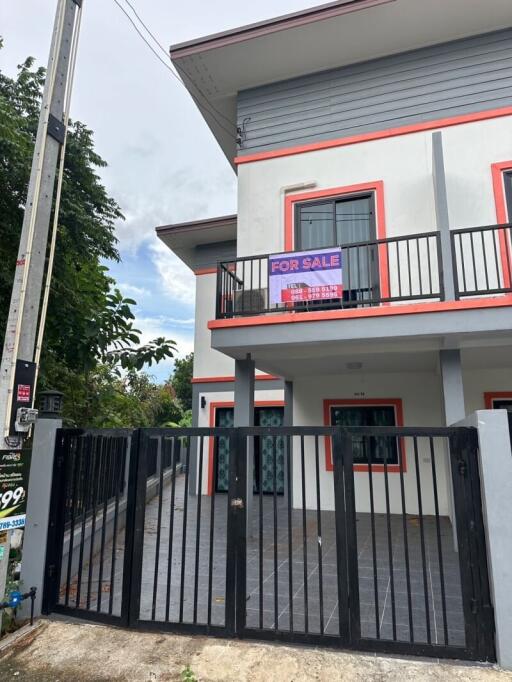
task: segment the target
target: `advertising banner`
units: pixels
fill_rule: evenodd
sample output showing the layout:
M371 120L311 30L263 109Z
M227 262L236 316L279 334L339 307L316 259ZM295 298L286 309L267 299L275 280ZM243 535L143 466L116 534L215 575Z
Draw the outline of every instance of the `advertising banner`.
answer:
M269 256L269 301L271 307L286 303L313 301L341 298L343 290L342 283L342 257L341 248L334 247L326 249L273 255Z
M25 526L28 481L30 466L30 449L12 450L0 451L0 531L9 530Z

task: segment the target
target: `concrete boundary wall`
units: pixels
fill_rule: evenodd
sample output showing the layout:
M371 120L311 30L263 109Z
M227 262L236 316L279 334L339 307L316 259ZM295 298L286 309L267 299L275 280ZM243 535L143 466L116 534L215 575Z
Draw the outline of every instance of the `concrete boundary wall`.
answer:
M476 412L455 425L460 426L472 426L478 428L479 450L479 465L484 524L486 533L487 555L491 595L495 615L497 662L504 668L512 670L512 496L511 492L512 476L512 453L507 415L506 410L483 410Z

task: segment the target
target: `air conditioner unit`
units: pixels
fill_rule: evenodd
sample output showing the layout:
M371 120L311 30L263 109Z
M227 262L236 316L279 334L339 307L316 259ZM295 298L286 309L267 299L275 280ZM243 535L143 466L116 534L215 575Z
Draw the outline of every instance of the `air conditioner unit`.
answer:
M267 289L251 289L247 290L234 291L235 299L234 312L235 314L248 313L259 313L264 311L267 306Z

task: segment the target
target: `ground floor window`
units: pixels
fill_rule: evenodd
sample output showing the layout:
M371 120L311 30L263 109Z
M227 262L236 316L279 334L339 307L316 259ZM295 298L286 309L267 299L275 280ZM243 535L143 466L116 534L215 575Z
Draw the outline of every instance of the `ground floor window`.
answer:
M487 409L503 409L507 410L511 442L512 444L512 391L510 392L505 392L485 393L485 404Z
M277 483L276 490L277 494L284 494L284 459L285 439L281 437L262 436L254 439L254 492L259 493L261 484L263 493L274 493L274 457L275 455L275 475ZM216 441L216 453L215 492L227 492L229 480L229 439L225 437L219 437ZM254 422L256 426L278 427L283 425L284 411L283 406L255 406ZM217 407L215 414L215 426L228 428L234 426L234 407Z
M335 400L324 400L324 421L326 425L352 427L403 426L403 421L402 403L400 399L345 399ZM353 436L353 451L354 471L367 471L370 463L373 471L382 471L386 465L391 472L400 470L400 464L405 465L402 440L395 437L374 437L370 438ZM326 465L328 470L332 470L332 447L331 438L326 438Z

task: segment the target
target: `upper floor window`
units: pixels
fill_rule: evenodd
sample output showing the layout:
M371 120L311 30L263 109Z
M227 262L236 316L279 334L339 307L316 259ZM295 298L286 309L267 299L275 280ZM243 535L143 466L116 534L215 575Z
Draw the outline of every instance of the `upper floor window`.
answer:
M295 242L297 250L307 250L368 241L376 238L374 199L373 193L370 194L335 198L296 204L295 225Z
M508 218L508 222L512 222L512 170L504 172L504 177L505 195Z

